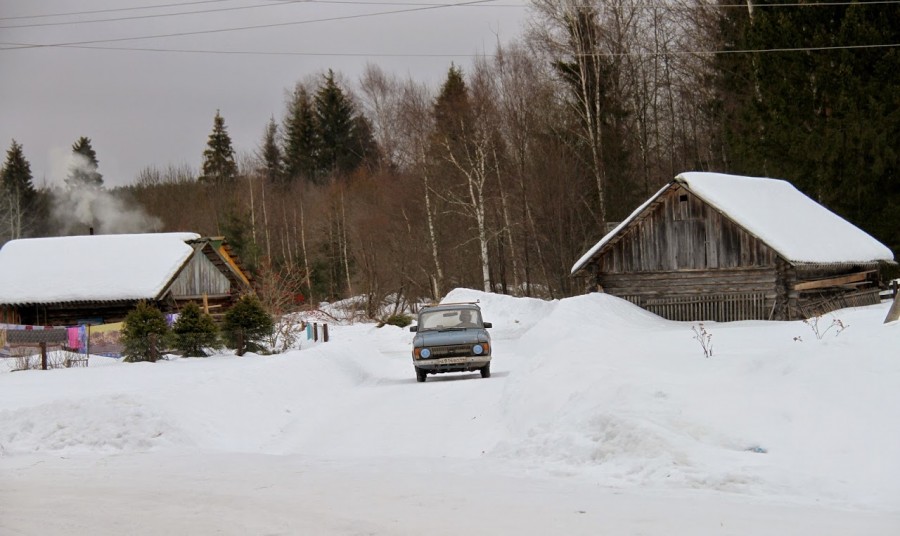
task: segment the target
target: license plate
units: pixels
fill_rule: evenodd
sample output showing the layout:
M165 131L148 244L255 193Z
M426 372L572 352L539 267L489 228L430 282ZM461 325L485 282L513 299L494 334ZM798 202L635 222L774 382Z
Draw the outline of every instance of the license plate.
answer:
M474 358L460 357L455 357L453 358L445 358L429 360L425 361L427 363L439 365L444 365L465 364Z

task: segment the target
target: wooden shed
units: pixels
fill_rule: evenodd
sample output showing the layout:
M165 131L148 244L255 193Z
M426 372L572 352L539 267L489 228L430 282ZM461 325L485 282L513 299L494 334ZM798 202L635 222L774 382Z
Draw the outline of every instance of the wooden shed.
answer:
M165 312L177 312L186 302L193 301L206 305L214 313L226 310L240 294L251 291L249 277L222 237L204 238L194 233L154 233L148 234L94 235L13 240L0 248L0 318L4 323L46 325L101 324L121 321L140 301L150 302Z
M783 180L709 173L683 173L660 190L593 246L572 268L573 275L587 279L589 288L624 298L667 319L691 321L705 320L726 321L757 319L804 319L843 307L873 304L879 301L879 264L894 262L892 251L869 235L823 207Z

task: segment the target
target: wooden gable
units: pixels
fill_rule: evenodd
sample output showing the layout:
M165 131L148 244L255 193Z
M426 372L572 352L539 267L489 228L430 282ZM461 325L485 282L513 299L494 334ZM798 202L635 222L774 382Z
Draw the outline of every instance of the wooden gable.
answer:
M200 244L194 245L194 253L179 273L168 289L172 297L177 300L190 299L198 299L204 296L211 297L226 297L231 295L232 289L231 281L221 268L211 261L203 251L206 244Z
M774 267L777 255L771 248L679 184L674 184L611 241L595 254L593 260L600 272L614 273L648 272L732 268L753 268Z

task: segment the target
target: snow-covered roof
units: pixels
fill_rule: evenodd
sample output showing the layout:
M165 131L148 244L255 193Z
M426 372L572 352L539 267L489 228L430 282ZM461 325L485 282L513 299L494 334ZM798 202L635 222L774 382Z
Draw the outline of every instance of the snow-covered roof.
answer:
M201 237L194 233L156 233L147 234L92 235L14 240L6 243L0 251L0 303L10 304L31 303L50 303L80 301L113 301L157 298L192 254L193 248L184 242Z
M572 267L573 274L584 267L589 260L661 195L676 184L681 184L699 198L722 213L773 249L789 263L803 264L868 263L894 260L891 250L871 236L802 193L787 181L768 178L739 176L716 173L688 172L679 175L643 204L581 257Z

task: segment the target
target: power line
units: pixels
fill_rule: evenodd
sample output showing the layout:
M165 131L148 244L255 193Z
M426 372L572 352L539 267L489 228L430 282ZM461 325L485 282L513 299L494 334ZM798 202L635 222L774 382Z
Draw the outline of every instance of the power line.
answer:
M493 54L411 53L379 53L375 52L359 53L332 53L277 51L235 51L192 49L153 48L147 47L115 47L80 45L54 45L63 48L97 50L197 54L228 55L271 56L342 57L442 58L465 57L497 57ZM888 44L848 45L809 47L729 50L649 52L613 53L598 52L590 55L597 57L651 57L674 56L695 56L729 54L806 52L892 48L900 48L900 43L889 43ZM12 48L0 48L0 51L33 46L26 43L14 43L4 42L0 45Z
M169 7L180 7L192 5L227 2L232 0L197 0L193 1L107 9L48 14L27 15L8 17L0 17L0 21L61 17L154 9ZM765 4L754 4L753 8L808 7L846 6L856 4L862 6L867 5L900 4L900 0L886 0L858 1L848 0L843 2L816 2ZM306 3L364 5L440 6L447 4L414 2L373 1L349 0L297 0ZM680 9L687 7L702 9L707 8L747 8L747 3L735 4L710 4L705 5L683 6L676 6ZM491 7L504 7L517 8L528 7L523 4L495 4ZM635 7L654 8L665 7L658 4L634 4ZM98 21L69 21L73 24L87 22L102 22ZM224 10L231 9L242 9L240 8L224 8ZM588 3L584 7L591 7ZM120 20L118 19L104 19L108 20ZM282 0L286 3L290 0ZM244 6L249 8L254 6Z
M177 37L219 33L300 25L314 23L356 19L415 12L439 9L451 7L460 7L494 2L497 0L471 0L458 3L432 5L407 9L331 17L321 19L252 25L236 27L152 35L106 39L102 39L62 43L40 44L26 44L22 46L5 48L1 50L14 50L30 48L65 47L72 47L78 45L85 45L149 39Z
M168 17L261 8L262 7L281 6L298 3L316 4L374 6L439 7L447 6L447 2L407 2L385 1L339 0L278 0L268 4L261 4L170 13L140 15L121 17L97 19L24 24L0 26L5 29L74 25ZM12 17L0 17L0 21L62 17L153 9L169 7L182 7L191 5L226 2L232 0L204 0L198 1L144 6L52 14L18 16ZM519 8L528 8L527 2L520 4L495 4L490 7Z
M278 7L296 3L315 4L378 6L446 7L446 3L340 0L279 0L271 3L223 8L217 8L169 13L141 15L86 20L6 25L0 26L0 29L12 29L77 25L134 20L175 17L189 15L256 9L268 7ZM0 17L0 21L69 16L152 9L167 7L180 7L197 4L218 3L231 0L204 0L200 1L124 8L54 14L10 17ZM825 2L758 4L752 6L755 8L816 7L830 7L855 5L862 6L899 4L900 0L874 0L869 2L850 1L842 2ZM703 5L697 4L689 6L670 6L674 10L695 9L725 8L748 9L747 4L711 4ZM489 6L481 5L472 5L471 7L513 8L527 8L528 4L499 4L493 3ZM634 7L657 9L664 6L657 4L635 4Z
M0 17L0 20L14 20L71 16L94 14L151 9L170 7L176 7L190 5L227 2L232 0L198 0L189 2L181 2L166 4L159 4L147 6L137 6L122 8L114 8L99 10L74 12L50 14L30 15L7 17Z
M75 25L110 22L117 22L129 20L136 20L171 17L219 12L223 12L265 8L266 7L279 7L299 3L311 3L307 0L280 0L275 2L245 6L240 6L225 8L215 8L171 13L129 16L111 18L74 21L66 21L47 23L41 23L0 26L0 29L10 29Z

